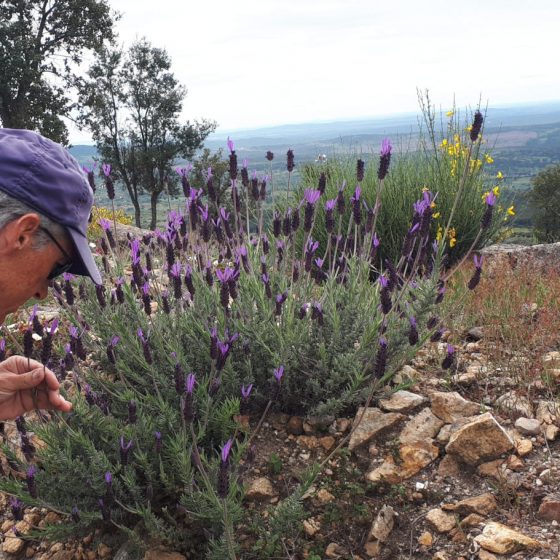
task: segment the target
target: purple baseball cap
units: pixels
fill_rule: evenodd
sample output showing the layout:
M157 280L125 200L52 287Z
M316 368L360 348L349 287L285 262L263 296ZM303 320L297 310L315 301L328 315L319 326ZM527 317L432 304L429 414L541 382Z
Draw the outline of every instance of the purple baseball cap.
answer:
M73 156L60 145L34 132L27 130L0 128L0 190L54 221L64 227L73 242L76 252L76 257L70 272L79 275L89 276L97 285L103 281L90 249L87 237L88 220L93 202L93 193L80 166Z

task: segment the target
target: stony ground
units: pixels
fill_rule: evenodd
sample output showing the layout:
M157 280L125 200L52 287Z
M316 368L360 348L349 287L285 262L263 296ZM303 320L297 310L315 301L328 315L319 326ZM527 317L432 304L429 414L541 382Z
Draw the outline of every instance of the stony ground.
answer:
M276 505L293 491L307 466L322 460L341 444L304 500L306 515L298 535L286 535L281 558L294 560L353 559L485 560L504 559L560 560L560 351L555 327L544 311L522 304L522 315L512 317L520 337L516 349L482 327L450 334L457 348L454 367L443 371L440 365L446 351L446 341L429 346L397 375L391 390L367 409L346 418L303 418L274 414L268 417L256 438L256 460L242 475L247 486L247 524L237 529L236 536L242 549L239 559L258 560L250 519L268 517ZM24 540L31 529L49 522L65 522L53 512L28 508L24 521L15 524L5 497L0 495L0 530L3 536L0 559L77 560L113 559L133 560L113 535L98 532L77 541L52 543ZM181 554L150 549L144 560L182 560ZM544 341L536 348L524 343L526 335L540 328ZM240 417L238 421L255 427L259 418ZM6 437L16 437L12 425L6 424ZM2 457L2 467L7 473L9 466Z

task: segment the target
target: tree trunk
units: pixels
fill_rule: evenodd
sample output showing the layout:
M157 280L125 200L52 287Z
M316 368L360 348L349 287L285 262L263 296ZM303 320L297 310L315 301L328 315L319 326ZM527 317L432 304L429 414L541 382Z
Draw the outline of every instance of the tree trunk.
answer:
M150 228L152 231L156 229L157 221L157 209L158 199L161 192L162 191L158 190L152 192L150 197L151 211L151 217Z

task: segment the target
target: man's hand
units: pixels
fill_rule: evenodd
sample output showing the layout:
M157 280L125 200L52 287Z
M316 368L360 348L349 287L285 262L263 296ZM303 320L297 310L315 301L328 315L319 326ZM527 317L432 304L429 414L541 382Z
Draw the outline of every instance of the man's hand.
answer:
M35 360L29 360L21 356L13 356L0 363L0 420L12 419L34 409L51 409L69 412L72 408L72 404L64 399L59 392L60 384L54 373Z

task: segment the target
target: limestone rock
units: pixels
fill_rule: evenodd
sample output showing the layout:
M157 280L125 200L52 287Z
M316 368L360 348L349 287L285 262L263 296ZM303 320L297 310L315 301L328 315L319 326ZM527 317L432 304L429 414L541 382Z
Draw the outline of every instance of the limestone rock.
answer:
M475 536L475 541L483 548L491 552L499 554L511 554L521 550L532 549L539 549L543 546L539 542L523 534L497 522L488 522L485 526L481 535Z
M432 412L430 408L425 408L417 414L405 424L405 425L399 436L400 443L407 444L417 441L430 440L435 437L444 424L444 422L435 416Z
M531 440L527 439L519 439L515 444L517 454L521 457L524 457L531 453L533 446Z
M461 466L455 458L451 455L445 455L438 465L438 475L442 477L454 477L458 475L461 471Z
M289 434L295 435L299 435L303 434L303 418L298 416L292 416L288 421L287 426L286 424L286 429Z
M560 428L557 427L559 426L554 425L550 424L552 425L547 425L545 429L545 438L549 441L553 441L557 438L559 433L560 433Z
M407 412L421 405L425 400L423 396L404 390L399 390L394 393L387 399L380 400L379 404L380 408L388 412Z
M395 426L403 420L405 416L399 413L384 413L376 407L371 407L366 410L362 419L358 426L350 438L348 447L351 450L368 443L377 436L387 430ZM363 408L360 407L355 417L354 424L358 422L362 414Z
M472 341L478 341L482 339L484 335L484 332L483 327L472 327L467 333L467 340Z
M485 518L481 515L475 513L471 513L464 518L459 524L461 528L467 528L474 527L485 523Z
M382 465L369 472L365 477L372 482L380 482L384 481L391 484L395 484L411 477L430 464L439 455L439 449L429 441L419 441L401 445L399 451L401 462L397 465L391 456L386 457Z
M456 456L466 463L472 466L498 457L503 453L513 448L514 444L511 438L498 423L490 413L486 413L479 416L459 429L451 437L446 447L446 451Z
M100 543L98 546L97 551L99 558L104 559L106 559L111 558L112 554L112 549L104 543Z
M319 438L319 443L321 447L327 451L329 451L335 445L336 441L333 436L324 436Z
M303 526L305 534L309 537L312 537L320 531L320 525L319 521L313 518L311 518L303 521Z
M332 558L336 559L340 558L346 554L346 550L343 547L333 542L326 547L325 554L327 558Z
M483 549L481 549L478 553L478 559L481 560L497 560L497 557L491 553Z
M269 479L265 477L261 477L256 479L251 482L250 486L245 495L246 499L252 501L264 501L268 500L277 496L277 493Z
M560 522L560 494L554 494L545 496L540 505L538 512L538 516L542 519L550 521L555 521Z
M3 541L2 548L3 552L16 555L24 548L25 543L21 538L15 537L10 536L9 538L5 538L4 543Z
M521 433L525 435L538 435L541 431L539 419L533 419L521 417L516 420L515 424L515 428Z
M535 416L540 423L550 424L554 423L558 421L560 417L560 403L553 401L539 400L537 404L537 410L536 408Z
M335 500L335 496L327 490L323 488L321 488L317 493L316 497L320 504L326 504L331 502Z
M431 396L431 407L432 411L435 415L446 423L451 423L456 421L460 418L474 416L480 412L480 405L465 399L457 392L434 392Z
M429 511L426 516L426 521L435 528L436 531L440 533L446 533L452 530L457 526L457 522L455 516L451 513L446 512L439 508L436 508Z
M431 547L433 543L433 535L428 531L424 531L418 538L417 540L420 545L423 546L427 547Z
M379 512L376 518L373 522L368 537L368 541L377 540L384 543L388 538L394 527L395 510L390 506L384 505Z
M505 412L514 416L522 416L528 418L533 418L533 408L531 402L526 397L519 395L514 391L509 391L502 395L495 401L495 405Z
M455 512L462 516L465 516L474 513L482 515L487 515L497 509L497 503L493 494L489 493L485 493L477 496L470 497L453 504L446 504L442 506L444 510Z

